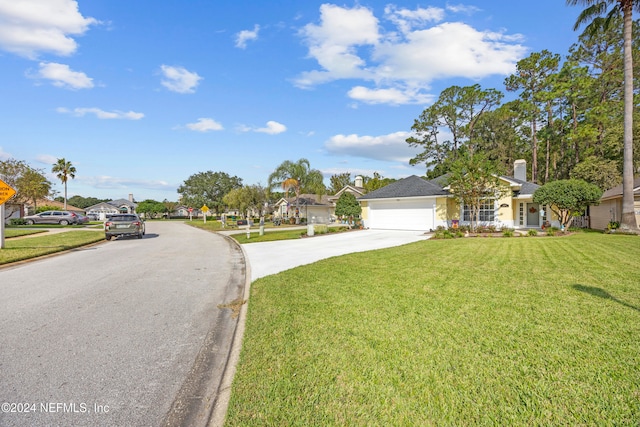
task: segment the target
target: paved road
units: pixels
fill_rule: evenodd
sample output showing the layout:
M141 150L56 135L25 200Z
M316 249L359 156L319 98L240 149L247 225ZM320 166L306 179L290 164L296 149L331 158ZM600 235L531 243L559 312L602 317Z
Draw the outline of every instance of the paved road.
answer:
M419 231L367 230L356 231L325 235L319 235L312 238L292 240L243 244L243 249L247 255L251 273L251 281L256 279L302 265L309 264L324 259L345 254L397 246L428 239L430 237Z
M192 228L180 223L148 222L146 238L113 241L0 271L0 404L7 402L13 406L1 405L0 426L125 426L196 425L205 421L214 399L218 378L225 366L237 320L231 318L231 309L217 307L244 295L244 259L240 250L221 236Z

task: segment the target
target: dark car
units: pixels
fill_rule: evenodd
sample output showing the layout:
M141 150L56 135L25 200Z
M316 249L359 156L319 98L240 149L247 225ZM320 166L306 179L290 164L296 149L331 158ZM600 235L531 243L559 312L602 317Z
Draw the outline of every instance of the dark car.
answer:
M78 219L77 224L85 224L89 222L90 220L91 219L87 216L83 215L78 215Z
M45 211L34 215L26 216L23 218L26 222L27 225L40 224L56 224L65 225L74 224L78 223L78 216L76 213L68 211Z
M110 241L112 237L128 236L134 236L141 239L145 233L145 222L136 214L114 214L104 223L105 231L105 239Z

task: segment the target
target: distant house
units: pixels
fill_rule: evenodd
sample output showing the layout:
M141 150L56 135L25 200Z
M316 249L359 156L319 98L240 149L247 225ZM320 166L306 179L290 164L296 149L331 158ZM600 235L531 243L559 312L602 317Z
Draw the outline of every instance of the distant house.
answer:
M606 230L610 222L620 222L622 215L622 184L619 185L604 192L600 200L600 205L589 206L590 222L590 228L601 230ZM640 226L640 177L635 177L633 189L634 197L634 209L636 217L636 221Z
M88 207L86 209L86 215L91 217L92 216L98 219L102 220L106 219L107 215L122 213L135 213L136 211L137 203L134 202L133 195L129 194L129 199L119 199L106 202L102 202Z
M324 224L328 224L336 221L335 209L337 201L343 193L348 192L353 194L357 198L365 194L362 177L359 176L355 178L355 185L348 185L344 187L334 195L325 195L319 196L315 194L301 194L296 203L296 197L282 198L275 204L275 208L274 215L285 220L297 217L304 219L309 223ZM298 210L300 211L296 212L296 205L299 205Z
M358 198L363 210L362 216L365 227L375 229L418 230L425 231L433 230L439 227L450 227L455 224L466 225L470 223L470 212L468 208L455 200L448 190L445 177L428 180L414 175L390 184ZM533 202L533 194L539 185L526 181L526 161L517 160L514 169L514 177L500 176L500 180L511 189L508 195L500 199L488 199L480 208L480 225L512 228L516 229L531 228L539 228L548 220L552 225L559 226L558 222L547 215L548 209Z

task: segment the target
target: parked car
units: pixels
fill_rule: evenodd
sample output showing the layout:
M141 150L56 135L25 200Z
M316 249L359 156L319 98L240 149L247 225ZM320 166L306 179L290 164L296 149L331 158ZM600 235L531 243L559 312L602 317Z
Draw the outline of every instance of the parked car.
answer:
M26 222L27 225L40 224L56 224L65 225L74 224L78 223L78 216L76 213L68 211L45 211L34 215L26 216L23 218Z
M136 214L114 214L104 223L105 231L105 239L110 241L113 237L128 236L135 236L141 239L145 233L145 222Z
M89 222L90 220L91 219L87 216L83 215L78 215L78 219L77 224L85 224Z

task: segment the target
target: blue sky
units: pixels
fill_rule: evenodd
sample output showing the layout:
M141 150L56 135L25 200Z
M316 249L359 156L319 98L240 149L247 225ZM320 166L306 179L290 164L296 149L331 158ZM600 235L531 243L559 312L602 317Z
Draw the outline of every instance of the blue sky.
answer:
M68 195L121 199L133 194L135 199L178 200L177 187L197 172L220 171L242 178L244 184L266 184L269 175L282 161L306 158L327 177L342 172L398 178L425 173L424 165L410 166L408 160L415 154L405 142L414 120L447 86L479 84L483 87L504 90L503 79L514 71L518 60L545 48L564 57L579 35L572 28L580 9L566 6L563 0L522 1L504 0L397 2L370 0L345 3L306 1L115 0L0 0L0 77L2 85L0 108L0 160L15 158L49 173L55 160L63 157L77 167L76 177L68 183ZM49 176L60 195L63 189L58 179Z

